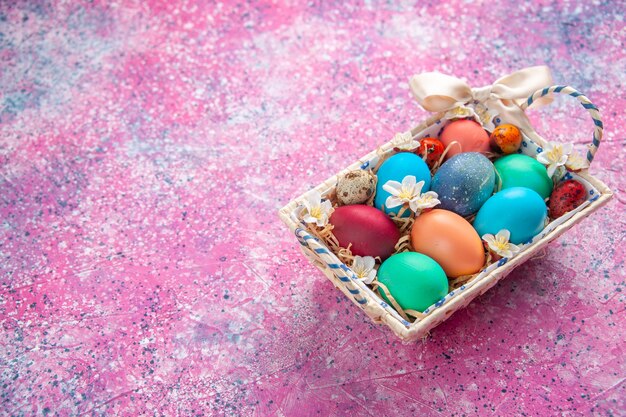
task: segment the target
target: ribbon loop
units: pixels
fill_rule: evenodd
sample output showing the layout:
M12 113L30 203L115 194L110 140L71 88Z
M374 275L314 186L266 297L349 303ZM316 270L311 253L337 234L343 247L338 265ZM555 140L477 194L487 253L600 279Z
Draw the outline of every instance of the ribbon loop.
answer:
M472 105L476 100L490 110L498 114L503 121L514 124L522 129L532 130L530 123L520 106L523 101L536 90L543 88L552 84L552 78L549 68L545 66L536 66L523 69L500 78L493 83L493 85L475 88L471 88L467 83L455 77L435 72L424 73L413 76L409 82L413 94L418 102L425 110L438 113L449 111L463 105Z

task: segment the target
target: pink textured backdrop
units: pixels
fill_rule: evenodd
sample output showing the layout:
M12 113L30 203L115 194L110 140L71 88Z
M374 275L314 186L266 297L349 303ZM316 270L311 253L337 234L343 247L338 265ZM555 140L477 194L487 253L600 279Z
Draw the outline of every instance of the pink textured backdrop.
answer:
M30 1L0 2L0 415L217 415L241 416L586 415L626 415L625 312L625 249L624 147L626 54L623 9L618 2L535 1L519 7L516 1L468 2L306 2ZM427 117L408 94L408 75L434 69L466 77L474 85L486 84L515 69L545 63L552 67L556 80L580 88L602 109L607 135L591 170L617 193L612 203L550 245L547 250L434 331L427 342L403 346L385 327L374 325L301 256L296 239L278 222L277 209L383 142ZM532 116L544 137L585 143L591 136L591 120L573 99L564 99Z

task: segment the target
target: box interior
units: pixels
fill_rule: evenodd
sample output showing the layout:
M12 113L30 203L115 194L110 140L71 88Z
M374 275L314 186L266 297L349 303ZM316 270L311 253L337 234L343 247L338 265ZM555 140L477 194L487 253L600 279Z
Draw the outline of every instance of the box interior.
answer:
M579 181L585 186L587 193L587 200L580 206L557 219L553 220L529 243L520 245L521 251L510 259L502 259L490 265L462 286L449 292L446 296L422 312L427 316L451 301L458 294L470 288L476 283L511 260L533 250L535 244L549 233L583 210L600 197L601 193L587 180L575 173L568 172L562 180L573 179ZM393 307L389 306L376 292L360 281L354 281L357 286L372 299L377 301L383 309L388 312L407 328L417 325L422 319L417 319L411 323L400 316ZM439 119L427 128L414 133L414 138L420 140L426 137L439 137L441 131L449 121ZM360 162L360 169L368 169L377 165L380 158L395 151L387 143L379 152L371 154ZM523 140L519 152L534 157L542 150L540 146L523 133ZM300 204L291 212L290 217L292 221L306 228L306 224L299 219L303 206ZM323 189L318 189L324 196L333 191L334 184Z

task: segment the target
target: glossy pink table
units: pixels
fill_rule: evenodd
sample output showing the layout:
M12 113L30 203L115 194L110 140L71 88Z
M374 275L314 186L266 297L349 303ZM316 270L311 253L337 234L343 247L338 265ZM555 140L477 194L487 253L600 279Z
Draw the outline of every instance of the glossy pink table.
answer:
M517 2L433 2L413 7L404 2L293 2L289 4L140 1L114 4L106 1L49 3L42 0L0 6L0 415L170 415L290 416L537 415L626 415L625 281L624 116L625 33L619 4L596 6L591 3L537 1L520 9ZM613 202L549 246L547 250L437 329L427 342L403 346L385 327L374 325L301 256L296 239L279 222L276 211L293 198L428 115L410 98L407 81L411 74L433 69L466 77L472 85L484 85L518 68L546 63L552 67L556 81L579 87L599 106L605 119L606 137L591 170L617 192ZM546 138L586 143L591 138L591 120L574 99L563 98L531 117Z

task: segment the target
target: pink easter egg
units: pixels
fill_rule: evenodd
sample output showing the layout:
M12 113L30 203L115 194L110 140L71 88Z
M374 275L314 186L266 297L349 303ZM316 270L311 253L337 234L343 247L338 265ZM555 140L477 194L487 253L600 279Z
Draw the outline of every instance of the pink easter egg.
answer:
M446 148L452 143L446 155L446 160L459 153L472 152L479 152L485 154L490 152L490 140L489 135L476 121L465 119L454 121L447 125L444 129L439 138Z

